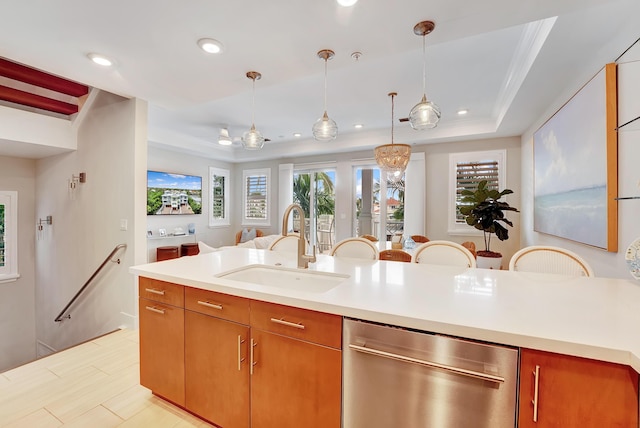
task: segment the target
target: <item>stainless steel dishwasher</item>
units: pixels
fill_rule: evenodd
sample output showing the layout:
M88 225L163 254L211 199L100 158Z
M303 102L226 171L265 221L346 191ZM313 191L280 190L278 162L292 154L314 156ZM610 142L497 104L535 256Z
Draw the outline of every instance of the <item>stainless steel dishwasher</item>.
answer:
M343 414L344 428L428 428L515 428L518 351L514 348L493 345L350 319L344 320Z

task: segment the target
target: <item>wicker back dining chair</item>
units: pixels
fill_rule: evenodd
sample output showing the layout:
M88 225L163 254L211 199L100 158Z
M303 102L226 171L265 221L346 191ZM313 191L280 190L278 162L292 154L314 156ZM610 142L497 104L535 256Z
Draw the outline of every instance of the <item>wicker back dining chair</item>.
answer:
M269 245L268 250L275 251L281 251L292 252L296 253L298 251L298 247L299 235L288 235L286 236L281 236L274 241ZM309 245L305 239L305 252Z
M476 267L476 261L472 254L468 249L457 243L443 240L437 240L424 243L415 249L412 258L412 262L420 263L468 267Z
M563 248L552 246L530 246L522 249L515 253L510 260L509 265L509 270L558 274L593 277L594 273L592 269L584 259L572 251Z
M386 249L388 250L383 250L379 252L379 260L395 261L406 262L411 262L412 256L408 253L402 250L396 249Z
M331 250L330 255L337 257L343 257L364 259L373 260L378 260L379 251L375 244L366 239L358 237L354 237L350 238L347 238L337 243Z
M476 259L477 257L476 246L474 242L470 241L466 241L461 243L461 245L469 250Z
M361 238L366 239L373 242L378 242L378 238L372 235L368 234L364 234L359 237Z

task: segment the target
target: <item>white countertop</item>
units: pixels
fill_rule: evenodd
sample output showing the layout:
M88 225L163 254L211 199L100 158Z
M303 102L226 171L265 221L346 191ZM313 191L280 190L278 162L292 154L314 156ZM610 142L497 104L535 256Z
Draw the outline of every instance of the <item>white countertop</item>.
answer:
M224 293L367 320L490 342L542 350L624 364L640 371L640 284L631 280L577 277L405 263L389 261L366 261L318 255L316 263L310 264L309 270L345 274L350 276L334 288L322 293L253 284L219 278L215 275L252 264L280 265L296 269L296 254L231 247L222 251L130 267L130 272L138 275Z

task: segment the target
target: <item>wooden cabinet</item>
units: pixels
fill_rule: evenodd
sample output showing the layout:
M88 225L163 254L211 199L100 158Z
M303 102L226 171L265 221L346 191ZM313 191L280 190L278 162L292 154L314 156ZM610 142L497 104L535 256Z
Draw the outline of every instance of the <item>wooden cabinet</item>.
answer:
M625 428L638 428L638 374L631 368L627 366L539 351L522 349L519 396L519 428L535 427L590 428L614 427Z
M249 335L249 301L242 298L185 287L185 359L186 383L186 409L222 427L245 428L250 426L250 381L248 351Z
M150 389L156 394L181 406L185 405L184 346L184 296L183 287L173 284L141 277L139 283L140 377L141 384Z
M312 428L319 427L328 428L341 426L341 342L341 317L333 315L256 301L251 301L251 344L253 348L251 386L251 428L295 428L299 427Z
M219 426L235 428L292 427L308 427L339 428L341 424L341 360L342 318L339 316L247 299L189 287L184 287L184 324L185 408Z

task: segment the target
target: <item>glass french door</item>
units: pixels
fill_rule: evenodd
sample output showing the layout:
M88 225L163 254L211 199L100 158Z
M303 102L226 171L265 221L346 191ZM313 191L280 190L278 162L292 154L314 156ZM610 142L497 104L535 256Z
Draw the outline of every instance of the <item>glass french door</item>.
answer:
M293 180L293 202L299 204L305 213L305 235L310 245L315 245L318 253L329 253L335 242L335 178L336 174L334 169L303 169L294 171ZM299 230L300 220L294 211L293 224L295 230Z
M353 225L353 236L372 235L376 237L381 241L389 241L395 234L404 234L404 209L405 179L404 174L397 179L390 179L375 165L354 166L355 181L355 213Z

